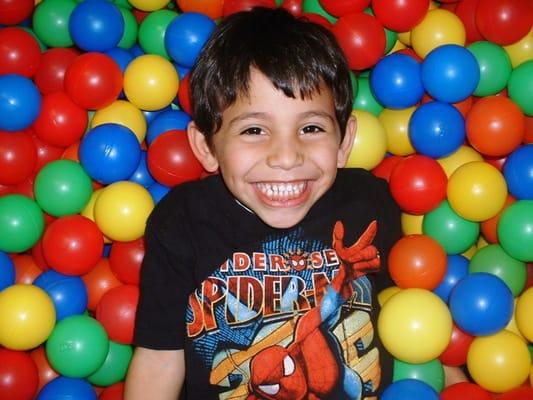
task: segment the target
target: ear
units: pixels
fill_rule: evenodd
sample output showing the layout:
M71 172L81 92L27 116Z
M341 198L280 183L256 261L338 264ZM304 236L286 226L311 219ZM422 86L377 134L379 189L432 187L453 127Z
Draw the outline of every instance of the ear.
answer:
M337 167L342 168L344 167L348 159L352 149L354 143L357 125L356 118L352 115L349 119L346 126L345 133L344 137L340 145L338 153L337 162Z
M216 157L208 143L204 134L199 130L193 120L188 125L187 129L187 133L190 146L194 154L199 161L207 172L213 173L217 170L219 166L218 161Z

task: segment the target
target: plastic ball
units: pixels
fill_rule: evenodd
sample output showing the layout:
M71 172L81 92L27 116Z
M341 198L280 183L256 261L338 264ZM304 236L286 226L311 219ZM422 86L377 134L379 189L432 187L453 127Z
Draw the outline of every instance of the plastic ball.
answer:
M64 80L64 85L65 91L74 102L83 108L89 110L96 110L107 106L117 99L122 89L122 74L120 69L116 62L110 57L102 53L94 52L89 52L80 55L69 65L65 73ZM92 4L91 1L86 4Z
M113 240L120 241L133 241L144 235L146 221L154 206L154 203L148 191L140 185L132 182L125 181L121 181L108 185L102 192L96 201L94 208L95 219L98 226L105 236Z
M386 388L381 397L381 400L409 400L417 398L428 400L439 400L439 396L435 389L423 381L416 379L403 379L395 382Z
M532 80L533 72L533 60L528 60L516 67L511 73L508 83L508 92L509 96L521 109L524 114L528 116L533 116L533 78Z
M82 137L86 130L88 122L88 118L87 111L72 101L65 92L59 91L43 96L41 110L33 125L33 128L37 136L48 144L59 147L67 147L78 141Z
M398 293L402 290L396 286L390 286L378 292L378 301L381 308L384 304L394 295Z
M33 399L38 387L38 373L37 368L31 357L25 352L0 348L0 398L18 400L29 400Z
M46 344L46 352L50 363L55 370L62 375L73 378L83 378L95 372L103 363L106 357L109 346L109 339L102 325L95 319L85 315L74 315L68 317L57 323Z
M472 107L466 118L466 134L470 143L476 150L485 155L495 157L506 156L516 149L521 143L524 136L525 126L525 119L519 107L513 101L508 98L500 96L490 96L479 99Z
M139 184L146 188L150 187L155 181L155 180L150 173L147 162L147 151L141 151L141 155L139 163L136 169L133 173L128 180Z
M417 55L424 58L434 49L445 44L452 44L464 46L466 36L464 27L460 19L453 13L444 9L439 8L437 9L429 10L423 20L415 27L411 31L411 44Z
M391 297L384 305L378 317L378 332L384 346L394 357L402 361L412 363L421 363L428 362L438 357L449 343L452 330L452 318L446 305L440 298L429 291L417 288L405 289Z
M474 336L468 334L462 330L455 324L453 324L451 339L448 345L438 358L444 365L457 367L466 364L468 350L474 338Z
M70 160L57 160L49 163L40 170L36 177L34 188L36 201L43 210L54 217L78 213L83 209L91 197L92 189L91 179L90 178L80 164Z
M79 52L73 48L50 48L42 53L40 60L39 66L34 76L34 81L42 95L46 95L53 92L63 90L63 83L65 72L70 64L79 54Z
M51 367L46 356L45 347L43 344L30 352L30 355L37 368L38 372L38 392L49 382L59 376L57 372Z
M483 157L475 150L471 146L461 145L456 151L449 155L445 157L440 158L437 160L444 170L448 178L452 175L455 170L461 166L469 162L476 161L483 161Z
M503 166L503 173L510 192L517 200L533 200L533 143L520 146L508 156Z
M338 17L347 14L364 11L368 6L370 2L369 0L319 0L319 4L323 9L326 12L333 16Z
M385 130L378 118L369 112L361 110L353 110L352 115L357 119L357 132L352 149L347 160L346 167L353 168L362 168L370 170L377 166L385 156L387 147L386 134Z
M179 15L174 11L166 9L162 9L153 12L147 15L139 26L138 37L139 44L146 54L155 54L163 57L166 59L171 59L165 47L165 38L170 23Z
M447 254L451 255L463 253L469 249L476 241L479 235L480 228L478 222L467 220L456 213L450 206L448 201L444 200L438 207L424 215L422 226L423 228L423 233L431 237L441 244L445 250Z
M436 101L423 104L416 109L409 122L409 137L412 144L418 153L434 158L445 157L454 153L464 143L465 133L465 126L463 117L459 111L451 105L443 102Z
M469 270L470 273L485 272L492 274L500 278L510 289L514 297L518 296L525 287L527 275L526 267L525 263L513 258L506 253L500 245L492 244L479 249L474 255L470 261Z
M484 96L495 95L506 87L512 69L511 60L503 48L497 44L485 41L481 41L470 44L467 49L473 54L476 59L479 66L480 76L479 82L474 92L475 96Z
M383 58L374 66L370 75L370 85L373 93L379 102L388 108L395 109L404 109L415 105L421 100L424 92L421 79L421 68L419 63L413 58L403 54L394 53Z
M516 323L518 328L520 332L527 340L531 342L533 337L533 320L531 312L531 308L533 305L533 288L529 287L528 289L523 292L520 296L517 301L515 315Z
M177 0L177 3L180 9L184 12L194 12L201 13L207 15L210 19L214 20L219 19L222 15L224 0Z
M428 11L430 0L412 0L408 1L390 0L374 0L372 3L372 8L379 21L387 28L397 32L404 32L409 31L422 21Z
M442 280L446 272L446 268L447 260L445 251L440 244L429 236L419 234L415 235L404 236L393 245L390 251L388 261L388 265L390 276L397 286L403 289L415 287L430 290L435 289Z
M139 141L131 129L115 123L106 123L97 126L90 130L85 136L81 142L79 150L80 163L90 176L96 181L106 184L128 179L133 173L139 164L141 153L141 149Z
M442 364L437 358L433 360L425 363L415 364L403 362L399 360L394 360L393 373L393 382L395 382L406 379L414 379L423 382L433 388L438 394L443 389L444 383L444 370Z
M0 184L5 185L12 185L20 183L31 177L36 165L37 159L37 150L31 136L27 131L17 132L8 132L0 131Z
M22 252L31 248L37 241L41 235L44 229L44 217L41 209L31 198L18 194L11 194L0 197L0 250L6 252Z
M191 68L194 64L202 48L211 34L215 27L215 22L210 18L204 14L193 12L184 12L172 21L169 25L164 37L165 46L171 58L180 65Z
M84 281L88 294L88 309L93 312L94 312L102 296L109 290L122 284L114 274L110 267L109 258L103 257L97 263L88 273L82 276L82 280Z
M141 264L145 254L144 240L141 238L134 241L128 242L116 242L112 245L109 258L110 266L114 274L125 284L139 285Z
M34 6L34 0L21 0L17 1L9 0L2 0L0 3L0 24L5 25L15 25L20 23L30 16L33 10Z
M498 238L503 249L512 257L522 261L529 262L533 262L533 200L520 200L511 205L503 212L498 225Z
M56 312L56 319L59 321L71 315L81 314L87 309L87 291L83 282L80 277L74 276L69 276L61 274L52 270L44 272L35 280L33 284L45 290L52 300L54 304Z
M95 112L91 121L91 128L108 123L112 123L122 125L130 129L135 135L141 144L146 135L147 124L144 115L136 106L129 102L124 100L117 100L105 108L100 109Z
M98 370L86 378L88 381L94 385L106 387L121 381L124 381L133 353L132 347L129 345L121 344L110 340L108 353L104 362Z
M83 379L77 378L71 378L64 376L59 376L48 383L42 388L37 397L37 400L50 400L65 399L88 400L97 400L97 395L93 387Z
M188 124L191 120L190 115L180 110L166 110L157 114L148 125L146 140L149 146L150 146L155 139L161 134L171 130L186 130Z
M262 7L273 8L277 6L276 0L225 0L223 7L223 17L227 16L240 11L248 11L257 6ZM313 1L318 4L318 0Z
M485 162L472 162L463 165L456 170L449 179L447 189L447 197L451 207L461 216L466 219L474 221L481 221L486 220L496 215L502 208L505 203L507 195L507 188L505 180L502 174L493 166Z
M124 382L119 382L105 388L101 393L99 397L99 400L122 400L124 396Z
M147 155L147 162L149 170L152 176L160 183L171 187L177 184L193 180L199 179L203 171L203 167L197 159L191 149L187 135L185 131L172 130L159 135L149 147Z
M495 334L488 336L475 338L471 345L468 353L467 362L468 371L475 382L485 389L492 392L501 393L510 390L519 386L528 378L531 364L531 360L528 348L525 342L517 335L506 330L503 330Z
M77 4L76 0L47 0L38 4L34 11L32 18L32 26L35 33L40 40L46 45L50 47L69 47L74 44L69 31L69 23L70 17Z
M0 130L11 131L19 131L28 128L35 120L39 113L41 105L41 95L32 80L21 75L15 74L0 75Z
M393 155L389 155L384 158L372 171L374 175L387 181L388 183L390 180L390 176L392 172L396 166L403 158L403 157Z
M128 66L124 74L124 91L127 98L130 102L140 109L149 111L158 110L167 106L173 101L177 93L179 85L179 80L177 72L171 62L160 56L156 55L142 55L134 59Z
M124 32L124 20L117 6L111 2L103 0L93 0L91 1L78 3L71 15L69 21L69 30L72 39L78 48L88 52L93 51L103 52L116 46L121 39Z
M155 204L156 204L167 194L170 189L169 187L161 184L157 182L153 183L148 189L149 192Z
M497 231L499 222L502 214L508 207L516 201L511 195L508 195L506 199L505 203L501 210L493 217L487 220L481 222L480 226L482 235L485 240L489 243L499 243L498 235Z
M456 284L450 295L449 304L451 313L456 324L467 333L476 336L493 334L499 331L505 327L511 319L514 307L512 292L502 280L494 275L483 272L469 274Z
M124 344L131 344L133 339L135 317L139 296L139 288L135 285L122 285L111 289L104 294L101 299L96 308L96 318L104 327L111 340Z
M451 385L445 388L441 393L441 400L491 400L492 396L485 390L478 385L474 383L468 382L460 382Z
M365 13L359 12L345 15L339 18L333 26L332 31L344 52L351 70L363 70L374 66L383 55L385 50L386 42L386 38L384 29L380 22L372 16Z
M13 262L15 266L16 276L16 284L26 284L31 285L35 280L42 272L42 271L36 263L32 256L25 254L20 254L13 257Z
M5 27L0 30L0 75L9 74L17 74L29 78L33 77L39 66L41 54L38 42L32 35L21 28L17 27Z
M444 199L446 195L446 190L447 178L441 166L432 158L422 155L412 155L399 162L392 172L390 179L390 189L393 197L403 211L417 215L426 213L437 207Z
M13 262L9 256L5 253L0 251L0 291L14 284L15 282L15 267Z
M122 36L117 46L118 48L125 49L129 49L133 47L136 43L138 38L138 22L135 16L133 11L123 4L119 4L119 1L114 3L119 6L118 8L121 14L124 21L124 31ZM129 6L129 2L126 4Z
M384 107L379 103L374 94L370 86L370 79L366 77L360 75L357 79L357 91L355 95L353 108L359 110L368 111L378 117L382 111Z
M36 347L47 340L54 327L56 320L55 309L52 301L45 291L33 285L21 284L15 284L3 290L0 294L0 344L8 349L17 350L27 350Z
M404 235L422 234L422 229L423 215L414 215L403 212L401 214L401 221L402 231Z
M503 47L506 52L510 58L511 63L513 68L517 67L524 62L533 59L533 27L531 31L522 38L516 42L512 44Z
M416 108L417 107L411 107L406 109L400 110L384 109L379 115L379 119L385 128L387 138L388 152L394 155L401 156L411 155L416 152L413 147L408 134L408 127L409 121Z
M533 25L533 13L532 5L526 0L485 0L479 2L475 15L476 25L483 37L487 40L502 45L508 45L517 41L527 34Z
M168 0L128 0L131 5L135 8L146 12L155 11L163 8L168 4Z
M469 260L462 255L457 254L447 255L447 260L445 274L443 278L433 292L439 296L444 302L448 303L450 293L457 283L468 274Z

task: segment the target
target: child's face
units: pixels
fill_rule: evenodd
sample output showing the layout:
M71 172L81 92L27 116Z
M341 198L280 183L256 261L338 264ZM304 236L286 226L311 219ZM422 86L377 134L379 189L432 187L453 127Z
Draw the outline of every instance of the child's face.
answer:
M293 226L303 219L313 205L332 185L339 167L344 166L353 143L355 124L353 118L349 121L344 139L341 144L341 133L336 119L331 90L325 89L306 100L289 98L275 88L265 76L256 70L251 71L248 97L241 97L223 112L221 129L214 135L211 149L202 143L204 154L196 148L195 153L208 171L219 169L227 186L234 196L267 224L281 229ZM195 140L202 140L202 136L193 125L190 130L191 146L196 147Z

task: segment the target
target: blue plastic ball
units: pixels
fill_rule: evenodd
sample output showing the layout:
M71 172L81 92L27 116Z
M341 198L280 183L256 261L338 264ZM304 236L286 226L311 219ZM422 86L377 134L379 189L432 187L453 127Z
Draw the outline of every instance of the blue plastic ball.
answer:
M160 114L166 111L168 111L172 110L172 106L168 105L162 109L152 111L146 110L141 110L143 114L148 125Z
M97 395L91 384L80 378L71 378L63 376L59 376L46 384L40 391L37 397L37 400L65 400L69 399L84 400L97 400Z
M459 281L451 291L449 301L449 305L453 320L463 330L471 335L478 336L494 334L507 326L513 314L514 306L514 302L512 293L508 286L498 277L488 273L480 272L478 273L471 273Z
M57 272L53 270L49 270L40 274L35 280L33 284L43 289L51 298L55 308L57 321L59 321L66 317L73 315L82 314L86 311L88 302L88 295L86 287L80 276L68 276Z
M13 262L9 256L4 252L0 251L0 291L14 284L15 284L16 274L15 267Z
M191 117L183 111L179 110L170 110L168 111L164 111L160 113L148 124L146 136L147 145L149 145L161 134L170 130L186 130L188 124L191 120Z
M35 120L40 112L41 104L41 96L38 89L31 79L25 77L17 74L0 75L0 130L11 131L18 131L28 128Z
M421 79L421 68L419 62L412 57L404 54L395 53L382 58L374 67L370 75L370 87L377 100L384 106L391 109L404 109L412 106L418 103L423 97L424 91Z
M533 144L526 144L519 147L515 150L507 157L503 166L503 173L510 193L518 200L533 200Z
M134 57L128 50L119 47L115 47L106 51L105 50L105 54L112 58L117 64L121 70L122 73L124 74L125 71L130 62L133 61Z
M444 302L448 303L450 294L452 290L458 282L468 274L469 260L462 255L447 255L447 268L445 276L441 282L433 291L436 295L438 295Z
M424 88L435 100L451 103L455 103L463 100L473 94L480 80L480 71L479 66L475 57L468 49L458 45L452 44L447 44L435 48L427 55L422 63L421 70L421 77Z
M423 104L417 108L410 118L408 127L410 140L413 147L421 154L434 158L438 158L448 156L457 150L464 142L466 132L464 119L461 113L453 106L447 103L435 101Z
M122 180L127 180L134 172L139 164L141 153L141 148L138 140L134 133L128 128L122 125L111 123L107 123L97 126L90 130L82 140L79 149L79 155L80 163L88 174L95 180L104 184L108 184Z
M141 152L141 157L137 168L129 179L131 181L137 183L146 188L150 186L155 183L155 179L151 175L148 168L147 161L147 152L143 150Z
M381 400L412 400L416 399L425 400L439 400L439 394L431 386L420 380L412 379L403 379L395 382L388 386L381 396Z
M149 192L155 204L156 204L169 192L170 188L157 182L153 183L148 189Z
M89 52L93 51L102 52L109 50L116 46L120 41L123 35L125 24L121 13L117 6L111 2L103 0L92 0L78 3L72 13L69 20L69 31L73 41L81 49Z
M204 14L193 12L185 12L178 16L169 24L165 33L165 47L170 57L179 64L185 67L191 68L194 64L202 48L211 34L215 27L215 22Z

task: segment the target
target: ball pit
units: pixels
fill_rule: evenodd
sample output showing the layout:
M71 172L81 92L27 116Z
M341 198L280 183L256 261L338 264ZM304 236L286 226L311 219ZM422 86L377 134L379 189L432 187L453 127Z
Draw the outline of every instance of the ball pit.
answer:
M466 0L431 3L427 0L278 1L270 0L127 0L78 2L74 0L0 0L0 346L0 375L15 377L10 387L0 378L0 398L56 399L60 398L121 400L125 374L131 358L131 319L120 322L116 314L135 306L146 219L152 208L176 183L205 175L195 160L188 156L176 165L169 161L175 154L188 154L185 142L172 146L159 138L170 131L184 131L192 117L186 75L218 19L254 5L283 6L296 15L304 14L332 30L344 49L354 73L354 114L359 123L356 141L348 166L362 167L389 181L392 193L401 208L403 236L427 236L443 250L433 268L431 285L425 281L391 253L391 273L404 289L394 286L378 294L383 308L377 331L395 359L394 382L381 397L385 400L432 399L453 400L508 400L531 396L531 344L533 337L531 280L527 275L533 261L532 178L533 13L527 0ZM126 150L121 140L106 143L131 159L115 161L122 174L109 178L111 158L86 160L97 153L97 144L84 144L82 162L78 154L80 143L93 129L113 123L127 129L137 142ZM62 323L72 317L91 318L99 315L103 322L92 319L108 339L93 340L82 335L83 328L62 329ZM497 307L487 321L473 303L488 290L507 306L517 303L506 327L510 307ZM466 367L470 381L443 388L439 365ZM89 343L85 353L59 352L56 345L63 340ZM478 274L490 275L494 281L466 290L462 289ZM412 259L431 251L431 245L419 243L412 250ZM425 157L429 163L406 168L408 156ZM444 105L447 115L425 113L436 103ZM57 226L83 215L92 229L75 223ZM53 370L44 351L48 341L53 361L62 375ZM99 239L85 246L83 236L90 230ZM421 369L433 365L431 378ZM67 243L82 247L72 253ZM413 330L414 323L421 323L422 332ZM75 281L75 290L63 286ZM128 289L131 296L115 294ZM178 171L179 179L168 178Z

